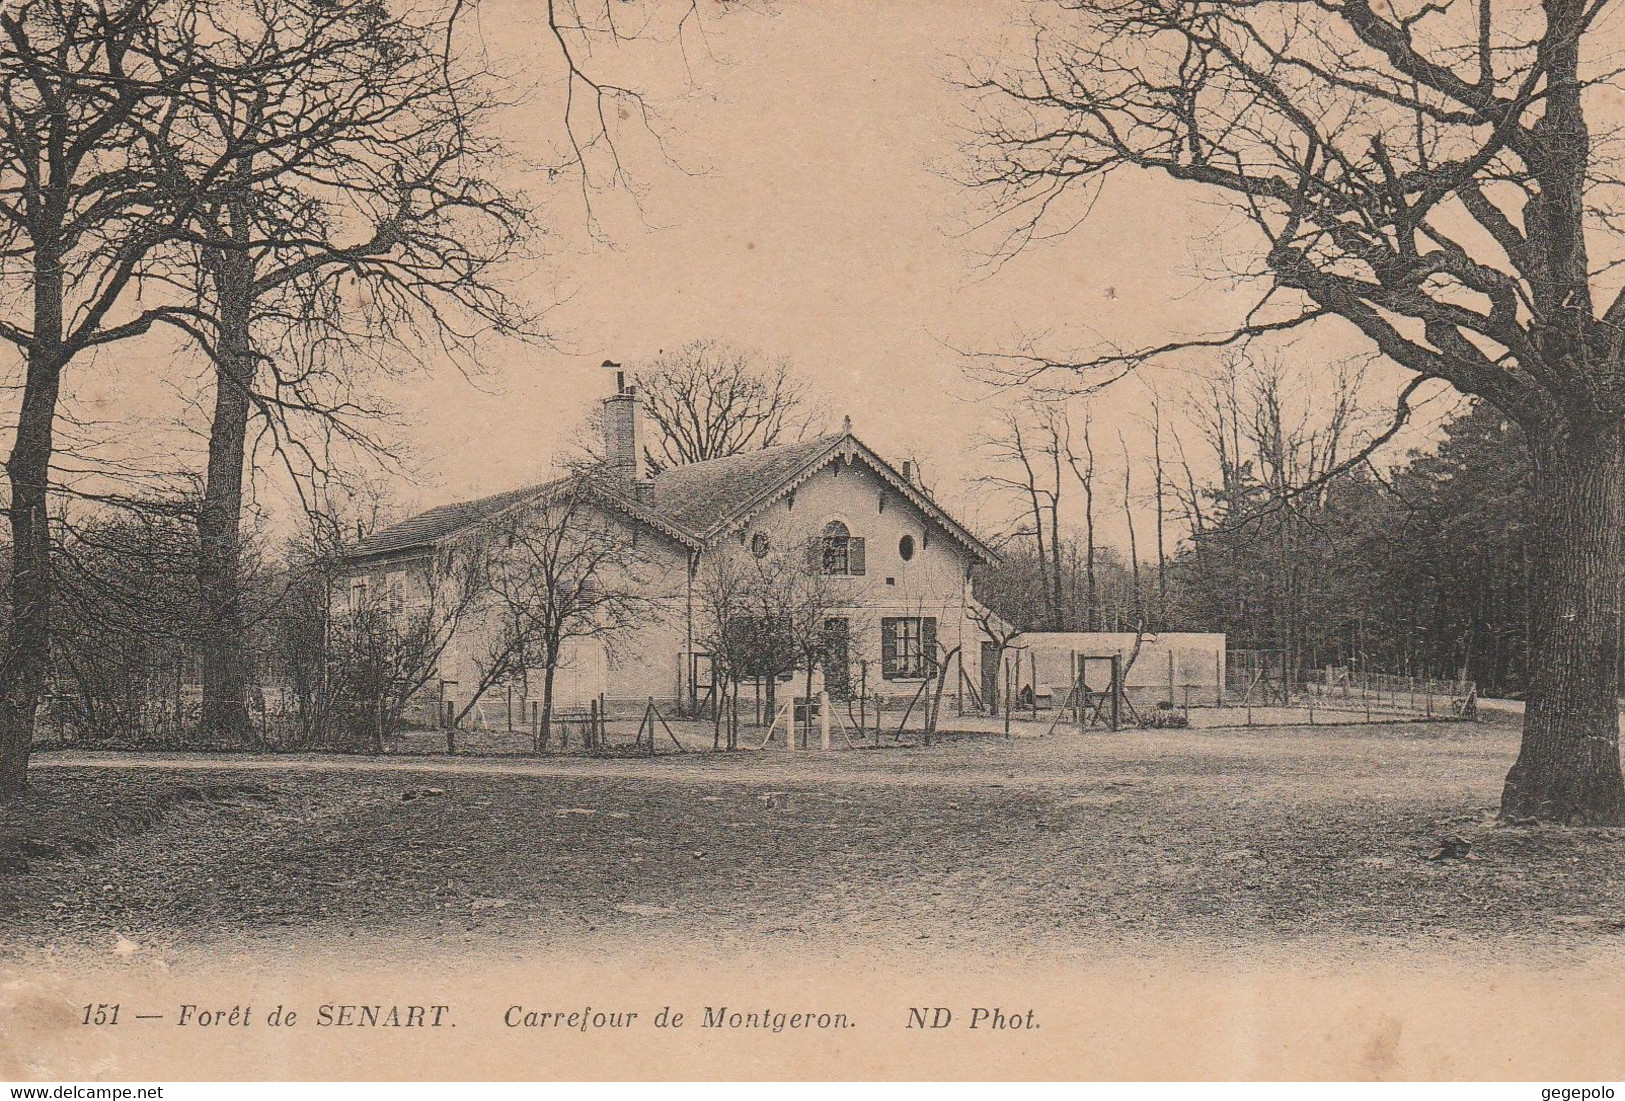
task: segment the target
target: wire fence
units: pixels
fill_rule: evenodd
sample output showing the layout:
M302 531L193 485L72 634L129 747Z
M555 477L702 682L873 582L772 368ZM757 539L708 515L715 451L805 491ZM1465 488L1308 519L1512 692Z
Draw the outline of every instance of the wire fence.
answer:
M117 713L96 712L72 697L49 698L39 717L41 743L90 748L300 750L417 755L431 754L628 756L702 751L730 744L772 747L784 739L763 736L787 701L797 701L796 723L806 741L806 705L788 682L771 687L743 685L725 700L725 715L718 721L716 700L602 695L587 701L571 700L543 721L541 701L499 688L469 706L439 690L419 692L396 720L382 720L375 710L340 699L317 706L290 689L256 686L249 696L250 745L214 746L201 731L202 691L178 681L162 692L131 690ZM1197 727L1201 728L1411 722L1476 718L1478 697L1473 681L1331 667L1289 674L1281 652L1236 650L1200 680L1177 679L1172 661L1165 682L1118 685L1115 708L1110 703L1110 676L1094 669L1071 691L1065 678L1044 677L1001 694L992 713L973 694L923 681L909 695L857 694L831 699L831 718L837 746L879 746L916 738L926 731L974 733L1044 733L1058 729Z
M1219 707L1268 709L1277 707L1364 716L1459 719L1476 717L1478 694L1475 682L1464 678L1444 678L1334 667L1287 673L1284 664L1258 660L1255 652L1233 652L1228 667L1224 694L1213 705Z

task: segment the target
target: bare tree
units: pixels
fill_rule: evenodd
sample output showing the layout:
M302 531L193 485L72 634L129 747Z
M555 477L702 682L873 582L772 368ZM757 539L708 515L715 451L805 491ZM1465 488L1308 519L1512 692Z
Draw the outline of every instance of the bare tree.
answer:
M364 446L371 443L365 364L381 357L356 351L385 340L410 358L398 329L420 322L427 340L456 353L483 331L529 334L531 320L494 286L490 270L517 249L528 224L521 204L479 174L500 152L479 130L492 97L451 51L456 11L391 13L366 0L260 0L248 5L189 0L200 29L177 46L195 74L164 150L169 178L186 181L210 164L227 163L228 191L200 207L190 229L198 256L178 280L197 306L167 319L187 330L214 364L215 385L199 529L198 587L202 601L204 733L228 742L247 738L246 658L238 575L245 464L251 418L263 418L262 436L299 483L329 465L318 442L327 431Z
M974 174L1010 219L1013 248L1047 227L1047 211L1066 218L1064 193L1103 186L1113 176L1163 175L1230 198L1256 234L1258 301L1234 331L1080 359L1024 355L1007 364L1020 375L1058 370L1098 384L1161 352L1221 346L1336 318L1415 376L1401 395L1395 423L1404 421L1417 388L1435 378L1491 403L1523 427L1532 455L1543 553L1533 565L1532 683L1519 758L1508 774L1501 806L1506 818L1599 823L1625 822L1625 785L1617 746L1620 591L1625 565L1625 292L1608 295L1620 175L1600 154L1591 89L1617 83L1609 0L1553 0L1468 4L1350 2L1335 4L1061 0L1042 9L1030 63L978 72L970 81L984 107L985 157Z
M799 669L804 673L804 690L810 698L813 675L823 667L828 678L830 662L841 654L840 641L832 636L830 622L845 610L838 591L825 574L825 546L822 535L792 534L775 539L753 539L750 546L728 547L708 555L697 580L698 609L696 643L711 654L715 678L734 687L747 678L763 678L768 688L766 705L770 715L775 707L778 678ZM719 714L726 700L719 690L717 703Z
M993 666L1002 674L1005 656L1016 639L1025 632L1025 628L994 611L981 601L983 596L1007 609L1019 602L1020 590L989 593L978 592L978 599L969 604L967 610L981 632L993 645ZM997 696L990 694L982 703L984 710L990 715L998 713L1001 702ZM997 693L1005 690L997 674L992 681Z
M644 448L650 470L656 472L674 466L705 461L802 440L815 431L819 417L810 404L807 388L793 373L788 360L769 360L717 340L696 340L634 368L656 439Z
M1092 411L1086 409L1082 432L1082 459L1068 443L1066 454L1067 461L1084 494L1084 525L1085 543L1084 564L1086 585L1084 607L1084 625L1086 630L1093 631L1099 628L1100 618L1097 573L1097 549L1095 518L1094 484L1096 465L1091 433L1092 423Z
M1134 505L1132 483L1133 462L1121 430L1118 430L1118 438L1123 460L1123 483L1122 500L1128 540L1128 561L1132 582L1132 611L1135 631L1144 630L1144 596L1134 514Z
M986 449L1000 471L979 476L978 481L1023 501L1025 520L1012 534L1032 538L1040 565L1046 624L1050 630L1062 630L1067 611L1063 601L1060 513L1064 492L1061 464L1069 453L1070 424L1064 407L1050 402L1033 400L1001 412L998 433L986 440Z
M456 721L460 722L494 685L516 679L527 685L531 670L541 671L541 694L535 752L550 748L556 674L574 646L598 642L610 653L634 628L656 622L667 611L656 573L657 565L646 540L640 543L626 522L607 511L588 476L578 475L558 481L542 498L483 525L478 537L486 548L489 593L482 601L481 621L470 629L486 636L475 683Z
M811 714L813 677L816 670L823 669L826 688L831 680L831 663L838 659L845 664L849 657L840 639L833 634L831 621L845 604L824 571L826 555L824 536L813 536L802 541L806 549L802 569L786 569L782 601L787 637L795 648L797 663L804 673L804 696ZM838 671L841 678L846 677L849 671L844 667Z
M189 671L194 653L195 595L187 579L187 561L194 555L193 501L155 500L133 507L99 509L82 516L59 518L52 557L54 610L50 704L46 714L54 733L82 742L142 745L181 734L190 718Z
M1166 523L1167 479L1163 448L1164 429L1160 402L1154 393L1150 397L1151 414L1153 481L1157 576L1157 597L1155 623L1158 630L1167 629L1169 592Z
M714 553L706 556L695 580L695 646L710 657L713 698L714 748L738 749L737 731L730 720L729 705L731 698L736 698L740 681L757 673L752 635L748 628L751 611L751 571L743 555L736 553Z
M60 401L68 368L84 352L146 333L166 308L131 304L132 288L162 262L164 252L199 204L221 186L223 164L206 165L188 188L176 189L157 172L154 151L165 140L193 72L172 62L175 37L189 32L185 12L164 0L128 0L82 3L72 0L25 0L0 14L0 280L6 290L0 337L23 352L24 376L13 443L6 465L11 545L9 628L0 662L0 799L24 788L37 708L46 678L51 632L51 527L48 512Z

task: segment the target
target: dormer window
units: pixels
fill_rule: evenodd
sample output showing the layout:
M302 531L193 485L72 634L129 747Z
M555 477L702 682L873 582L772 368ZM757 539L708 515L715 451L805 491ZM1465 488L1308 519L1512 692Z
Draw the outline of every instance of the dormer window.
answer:
M865 540L859 537L853 537L845 523L835 519L825 526L820 543L820 571L827 576L862 576L865 572Z

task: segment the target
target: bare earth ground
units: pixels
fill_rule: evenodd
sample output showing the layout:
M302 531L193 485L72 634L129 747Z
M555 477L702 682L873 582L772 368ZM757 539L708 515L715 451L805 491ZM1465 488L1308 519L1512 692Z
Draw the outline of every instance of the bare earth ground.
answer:
M829 954L937 952L1057 960L1202 942L1230 948L1390 944L1446 954L1485 941L1553 952L1610 951L1625 927L1625 836L1616 831L1494 827L1493 810L1517 741L1508 725L1423 725L1069 734L1040 739L963 738L923 748L811 753L692 754L648 760L483 760L41 754L30 794L0 814L0 951L13 962L126 944L159 951L382 939L437 950L459 946L503 953L812 947ZM1466 859L1430 859L1451 834L1473 842Z

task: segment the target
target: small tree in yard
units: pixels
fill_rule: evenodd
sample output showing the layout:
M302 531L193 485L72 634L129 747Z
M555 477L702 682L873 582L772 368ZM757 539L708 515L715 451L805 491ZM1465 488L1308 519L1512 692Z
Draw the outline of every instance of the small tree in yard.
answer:
M767 684L766 708L770 716L775 709L778 679L798 669L803 671L805 696L810 700L815 670L828 667L840 646L830 633L830 620L841 610L840 595L822 569L822 538L791 538L781 547L764 535L756 535L748 545L716 553L710 557L696 585L699 608L696 644L710 652L715 678L736 686L742 679L761 677ZM718 729L724 700L718 692Z
M377 592L370 582L352 578L350 592L339 597L345 606L333 618L329 644L335 695L353 714L353 727L371 753L383 753L385 738L399 730L409 704L439 672L441 659L484 591L486 561L480 548L461 544L444 550L407 571L406 583Z
M1325 322L1337 323L1412 374L1384 443L1405 420L1417 387L1436 379L1491 403L1522 428L1532 459L1538 554L1532 564L1531 681L1521 751L1503 786L1504 818L1602 824L1625 823L1625 785L1618 745L1621 581L1625 574L1625 294L1617 291L1619 163L1603 158L1599 109L1619 85L1617 4L1606 0L1255 2L1208 0L1056 0L1037 6L1030 56L1013 66L987 64L966 81L980 106L982 138L969 176L1007 219L1015 249L1076 219L1069 193L1092 203L1095 189L1159 176L1230 203L1255 240L1253 268L1228 274L1260 290L1234 331L1084 358L1023 354L995 361L1009 382L1063 376L1082 389L1099 387L1158 354L1218 347ZM1350 470L1371 447L1338 465Z
M303 547L304 553L290 557L274 591L271 607L265 618L268 647L292 696L295 729L288 743L295 747L307 747L330 735L336 685L330 665L333 623L332 596L340 566L334 557L313 554Z
M775 684L780 673L794 665L793 649L783 628L782 617L764 600L763 569L758 561L743 551L728 552L720 550L706 556L704 565L696 579L696 647L710 656L714 688L714 747L722 748L722 731L727 730L726 749L738 749L737 732L725 716L730 699L737 699L740 682L760 676L768 681L768 707L771 712Z
M189 531L192 502L185 499L127 502L121 509L59 520L52 562L52 585L57 604L52 644L51 708L54 731L80 741L138 743L181 733L189 717L184 694L195 649L193 592L187 583L186 564L196 542Z
M493 686L518 680L526 683L531 670L541 670L541 697L534 751L543 753L550 747L556 675L572 646L597 640L611 650L629 631L662 615L662 595L654 581L655 564L645 539L640 545L631 528L608 511L590 476L579 474L557 483L541 500L500 517L477 533L485 545L487 586L480 613L488 636L477 664L478 679L456 721L461 721Z
M839 640L832 635L830 621L841 606L840 595L822 569L823 543L821 537L807 541L806 564L802 569L788 571L788 583L785 594L785 620L789 638L795 648L798 666L805 672L805 695L810 715L813 676L816 669L822 668L828 684L831 660L845 655L839 653Z

